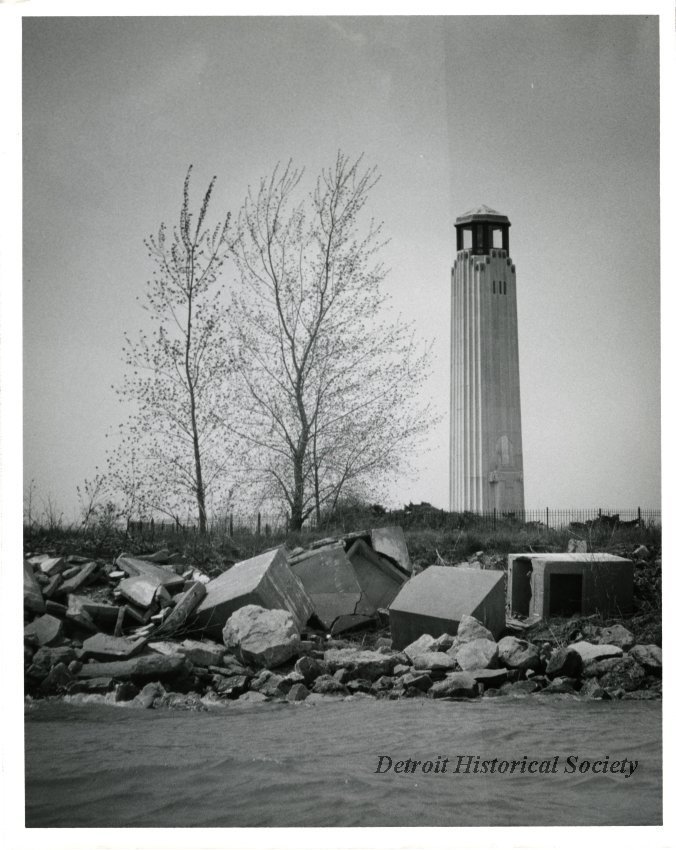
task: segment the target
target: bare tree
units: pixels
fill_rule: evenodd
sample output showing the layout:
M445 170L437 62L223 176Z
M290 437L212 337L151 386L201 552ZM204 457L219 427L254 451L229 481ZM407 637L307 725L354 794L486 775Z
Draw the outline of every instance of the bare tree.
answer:
M313 512L319 522L323 506L333 507L347 488L396 471L415 438L421 436L433 421L417 396L426 373L429 350L420 347L406 323L386 319L383 309L387 300L380 287L386 272L376 256L382 247L381 224L361 222L363 208L379 178L375 168L367 168L339 153L332 168L322 172L309 199L294 202L303 173L288 165L261 181L256 194L250 190L238 221L238 237L234 251L242 282L233 297L235 322L232 327L239 403L238 418L230 427L253 448L251 464L259 482L288 505L293 529L298 529Z
M190 209L190 167L186 175L178 224L169 230L164 223L145 243L155 271L147 286L144 306L154 327L132 342L126 335L125 358L129 370L117 392L123 402L132 402L135 408L121 428L120 441L110 456L110 474L126 503L138 513L162 512L177 520L188 513L190 503L196 506L200 532L207 527L207 505L227 484L229 440L222 425L227 397L225 385L229 370L222 287L219 281L222 265L230 249L229 215L210 230L204 225L216 177L211 180L195 219Z

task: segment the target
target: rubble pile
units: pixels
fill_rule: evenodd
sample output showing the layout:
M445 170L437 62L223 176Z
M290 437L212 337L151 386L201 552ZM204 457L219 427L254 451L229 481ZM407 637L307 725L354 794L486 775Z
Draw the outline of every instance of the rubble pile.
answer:
M277 548L240 562L212 580L167 550L138 558L122 554L112 563L75 556L27 555L24 564L24 631L26 692L33 697L63 696L129 703L139 707L202 710L217 703L297 702L341 698L397 698L474 699L483 695L574 694L587 699L647 699L661 697L661 650L656 644L636 644L633 635L621 625L595 626L588 617L565 644L539 623L520 626L518 636L505 633L504 573L467 567L431 567L411 579L412 568L401 529L376 529L316 542L306 549ZM391 611L392 637L384 635Z

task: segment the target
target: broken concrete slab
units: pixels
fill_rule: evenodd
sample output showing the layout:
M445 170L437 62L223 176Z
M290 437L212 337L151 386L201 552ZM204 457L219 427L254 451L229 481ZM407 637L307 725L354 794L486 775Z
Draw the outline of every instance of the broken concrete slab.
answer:
M300 634L290 613L283 610L269 610L256 605L246 605L232 614L223 630L223 640L226 650L232 651L243 663L270 669L280 665L297 655L300 641Z
M66 615L72 619L76 619L79 614L86 613L93 622L102 628L114 628L119 612L119 606L94 601L85 596L74 594L68 594L68 605Z
M290 564L290 569L301 583L310 599L315 614L327 630L331 630L335 623L339 618L351 615L360 615L367 619L375 615L375 606L368 600L358 580L353 566L344 551L341 544L337 544L308 552L294 563Z
M48 558L41 559L39 563L39 569L41 573L50 577L63 572L66 568L66 563L64 557L55 557L51 558L47 557Z
M92 561L81 567L75 575L65 580L59 588L59 594L66 594L74 592L91 581L95 574L98 570L98 566L96 562Z
M156 594L162 585L156 578L144 576L132 576L121 581L116 589L128 600L143 608L149 608L155 600Z
M509 614L546 619L559 616L586 615L597 613L603 616L617 616L618 612L629 613L633 606L633 561L606 553L530 553L508 555L508 586L507 597Z
M394 647L399 650L426 633L436 638L445 633L456 634L463 615L472 615L485 624L494 637L499 637L504 629L505 619L505 605L504 580L502 571L484 570L479 571L440 566L431 566L407 582L390 605L390 622Z
M371 530L371 547L378 553L385 555L397 564L406 573L410 575L412 570L412 565L405 540L404 534L402 528L398 526L389 526Z
M167 636L176 633L182 629L193 612L206 596L206 585L197 582L176 597L174 607L155 633L158 636Z
M181 673L186 670L186 659L184 655L167 656L158 654L142 655L128 660L113 662L92 662L84 664L77 677L83 679L106 677L122 680L130 679L135 681L155 679L162 676L169 676Z
M375 609L388 607L399 591L406 580L406 576L389 561L379 555L362 540L358 538L347 553L347 557L352 565L358 582L367 599Z
M206 585L206 596L194 611L189 623L189 632L205 634L218 640L229 617L237 610L247 605L255 605L268 609L280 609L290 612L298 628L302 628L313 612L312 603L301 583L288 566L285 548L281 547L236 564Z
M101 633L96 634L84 640L82 647L86 658L92 658L96 660L117 659L126 659L142 649L146 642L144 638L132 640L122 637L115 637Z
M127 576L132 577L143 577L149 580L155 580L158 585L163 585L172 590L181 589L184 583L184 578L180 575L176 574L173 570L136 558L125 555L120 555L115 562L119 569L124 571Z
M58 645L63 639L63 624L61 620L49 614L44 614L36 619L24 628L24 638L30 642L42 646Z
M35 577L31 564L24 560L23 577L23 588L24 608L35 613L42 614L45 610L45 605L41 589Z
M216 666L220 666L224 655L224 647L211 641L199 641L187 639L180 644L179 652L185 655L194 665L202 667Z

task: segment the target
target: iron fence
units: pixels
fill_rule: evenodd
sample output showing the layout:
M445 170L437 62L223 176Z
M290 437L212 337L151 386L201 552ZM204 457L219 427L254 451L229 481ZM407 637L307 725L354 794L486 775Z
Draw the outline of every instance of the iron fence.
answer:
M647 528L661 525L661 510L652 508L543 508L506 512L495 510L480 512L456 512L437 509L424 503L397 510L386 510L377 506L367 510L363 508L337 511L324 518L319 528L311 517L303 526L304 531L333 530L346 531L388 525L399 525L405 528L455 529L491 529L524 527L583 532L593 529ZM289 517L282 514L253 513L243 514L232 513L207 523L208 536L247 534L270 536L290 533ZM172 534L186 536L197 535L199 526L192 520L151 520L136 520L127 522L127 533L150 540Z

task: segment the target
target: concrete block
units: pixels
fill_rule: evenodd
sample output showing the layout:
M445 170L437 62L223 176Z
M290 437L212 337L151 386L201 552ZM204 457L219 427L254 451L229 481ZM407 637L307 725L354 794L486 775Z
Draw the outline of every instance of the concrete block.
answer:
M352 565L358 582L366 597L375 609L388 607L399 591L406 580L406 576L388 561L380 556L362 540L358 539L351 547L347 553L347 557Z
M367 598L355 572L353 565L343 550L342 545L338 544L311 551L290 565L290 569L302 584L311 601L314 612L327 630L331 630L339 618L359 614L367 618L375 615L376 607Z
M630 613L633 607L633 561L610 554L598 553L524 553L508 555L508 587L507 591L508 613L528 617L546 619L559 616L565 617L577 614L584 616L598 612L602 616Z
M256 605L269 609L281 609L290 612L299 629L303 627L313 611L312 603L301 583L289 568L285 549L281 547L236 564L206 585L206 595L196 610L189 624L189 633L201 633L220 640L224 626L232 613L246 605Z
M410 575L412 570L412 566L402 528L398 526L388 526L390 527L377 528L371 530L371 543L372 547L375 551L384 555L391 559L403 570Z
M463 615L471 615L485 624L495 638L499 637L505 626L505 602L504 579L502 571L465 569L442 566L432 566L408 581L390 605L390 622L394 649L403 649L425 633L437 638L445 633L455 635Z

